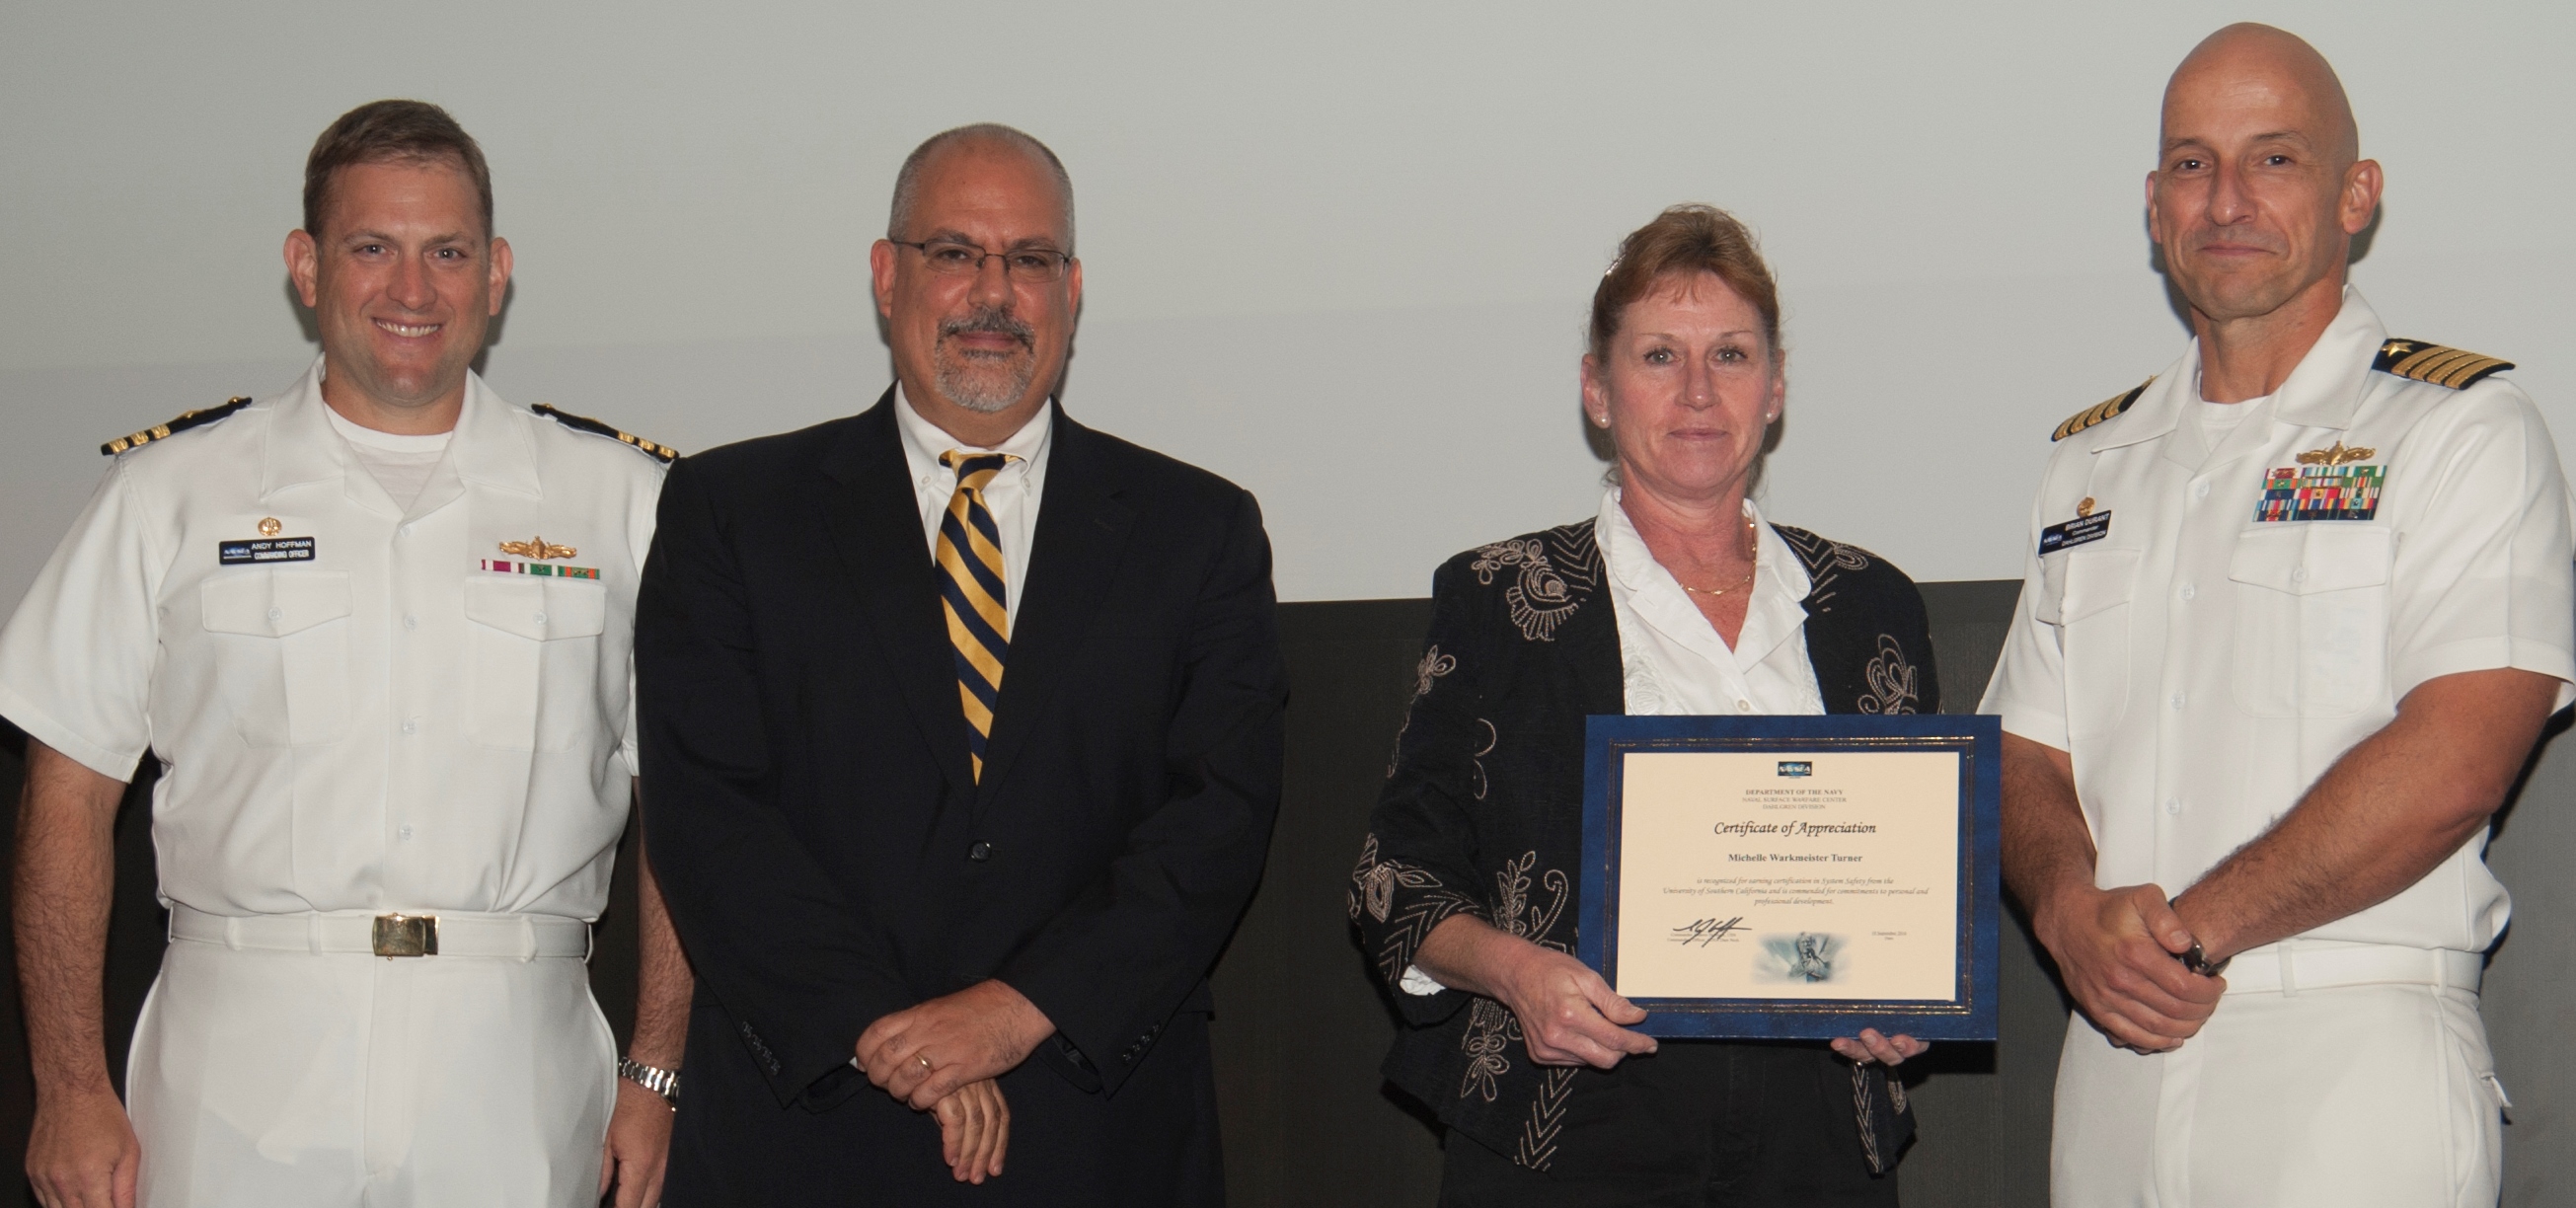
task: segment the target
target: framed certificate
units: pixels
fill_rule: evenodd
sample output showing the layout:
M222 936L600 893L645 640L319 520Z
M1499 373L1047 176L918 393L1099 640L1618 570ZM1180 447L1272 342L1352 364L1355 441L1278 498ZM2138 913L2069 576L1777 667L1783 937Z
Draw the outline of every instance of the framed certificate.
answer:
M2000 912L2000 723L1993 716L1831 715L1735 717L1593 716L1588 723L1579 957L1650 1015L1636 1030L1661 1037L1824 1038L1854 1035L1864 1027L1926 1039L1995 1039Z

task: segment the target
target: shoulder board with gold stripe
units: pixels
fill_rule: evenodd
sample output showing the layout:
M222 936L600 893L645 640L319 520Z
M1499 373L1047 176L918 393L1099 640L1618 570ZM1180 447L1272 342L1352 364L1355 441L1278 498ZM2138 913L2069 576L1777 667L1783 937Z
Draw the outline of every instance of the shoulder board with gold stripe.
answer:
M2088 408L2066 419L2052 433L2051 442L2059 441L2120 415L2135 402L2154 379L2150 378L2131 390Z
M641 451L665 463L673 462L679 455L676 449L627 433L601 421L564 412L547 404L535 404L530 408L537 414L548 417L569 428L611 438Z
M2420 341L2390 339L2381 346L2372 366L2374 370L2455 389L2464 389L2495 373L2516 368L2513 363L2475 353Z
M102 444L100 448L103 455L116 455L158 440L166 439L175 433L210 424L228 417L253 401L249 396L234 396L219 406L186 412L169 421Z

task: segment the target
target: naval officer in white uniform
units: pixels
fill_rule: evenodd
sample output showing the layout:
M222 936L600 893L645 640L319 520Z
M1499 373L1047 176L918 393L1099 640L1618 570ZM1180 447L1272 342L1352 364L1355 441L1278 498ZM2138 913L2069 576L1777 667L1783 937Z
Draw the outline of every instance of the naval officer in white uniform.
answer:
M2569 496L2543 420L2495 359L2391 335L2344 277L2350 238L2369 224L2382 187L2379 165L2358 159L2352 114L2332 70L2307 43L2267 26L2231 26L2203 42L2176 71L2164 99L2161 157L2148 182L2149 222L2196 331L2183 356L2148 383L2064 422L2033 512L2021 601L1984 707L2005 718L2005 873L2077 1000L2058 1074L2051 1189L2060 1208L2495 1204L2503 1098L2477 1011L2481 955L2505 926L2508 897L2481 860L2489 824L2550 713L2576 696L2576 608Z
M107 475L0 638L0 711L31 736L15 916L38 1100L28 1171L46 1205L134 1204L161 1205L588 1206L613 1176L625 1205L656 1196L671 1110L620 1068L584 966L633 794L630 658L633 601L669 451L584 421L504 402L469 371L511 270L508 244L491 236L489 177L473 140L437 107L381 101L346 114L318 140L307 169L305 228L288 236L288 268L321 328L322 357L283 395L233 402L112 443ZM160 763L151 830L172 940L133 1039L122 1110L103 1064L99 975L109 894L109 830L120 794L147 748ZM637 1062L677 1068L687 978L648 881Z

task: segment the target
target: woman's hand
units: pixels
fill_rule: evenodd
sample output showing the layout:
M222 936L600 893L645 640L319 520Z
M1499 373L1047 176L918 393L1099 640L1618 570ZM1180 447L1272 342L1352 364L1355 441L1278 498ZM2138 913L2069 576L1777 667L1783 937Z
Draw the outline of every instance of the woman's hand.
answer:
M1613 991L1599 974L1570 955L1500 931L1475 918L1460 915L1442 921L1418 952L1416 965L1443 985L1494 998L1514 1013L1533 1061L1543 1065L1612 1068L1627 1056L1656 1052L1657 1040L1624 1027L1644 1021L1647 1013Z
M1877 1062L1892 1068L1898 1066L1905 1060L1928 1051L1929 1044L1907 1035L1885 1037L1874 1029L1863 1029L1858 1038L1839 1038L1830 1042L1835 1052L1857 1063Z

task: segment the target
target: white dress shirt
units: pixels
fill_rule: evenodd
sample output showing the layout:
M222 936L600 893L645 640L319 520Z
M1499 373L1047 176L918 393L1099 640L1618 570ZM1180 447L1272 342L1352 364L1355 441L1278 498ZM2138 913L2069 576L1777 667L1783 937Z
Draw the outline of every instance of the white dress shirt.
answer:
M633 448L542 418L469 377L452 443L408 505L392 497L332 425L317 362L293 388L213 423L121 453L0 636L0 712L47 745L101 774L126 779L147 747L163 762L152 819L162 897L208 913L235 916L343 910L526 913L595 920L604 906L635 767L629 703L633 603L665 468ZM498 546L538 538L574 550L539 564L589 575L507 573L487 568L528 562ZM310 540L299 557L256 561L227 549L265 538Z
M1804 641L1804 599L1812 586L1800 560L1748 499L1743 506L1756 531L1756 571L1745 621L1732 648L1724 641L1680 584L1654 557L1621 505L1619 488L1606 490L1595 528L1605 558L1621 648L1626 714L1635 716L1743 714L1821 715L1826 711Z
M2576 607L2570 502L2553 442L2531 400L2504 377L2456 390L2372 369L2388 333L2357 291L2348 289L2339 315L2273 395L2233 405L2234 425L2205 425L2196 342L2120 415L2058 443L2031 513L2024 588L1982 711L2001 714L2005 731L2069 752L2103 887L2151 883L2178 894L2281 817L2337 758L2388 723L2409 690L2435 676L2507 666L2576 679ZM2508 896L2482 862L2483 827L2421 881L2386 901L2315 929L2302 938L2477 952L2493 943L2508 917ZM2266 476L2299 474L2302 455L2341 448L2345 462L2383 475L2374 515L2362 520L2265 517ZM2101 537L2041 553L2041 533L2082 513L2110 516Z
M912 479L924 529L926 548L935 558L939 524L956 490L956 471L940 462L942 453L1008 453L1015 458L988 481L982 494L995 522L1004 563L1006 621L1016 622L1043 494L1044 477L1051 441L1054 402L1051 398L1025 425L996 447L966 445L917 413L899 383L896 392L896 416L907 467Z
M1756 530L1756 571L1744 625L1730 648L1675 578L1656 560L1621 505L1619 487L1606 490L1596 522L1596 537L1604 553L1621 652L1625 714L1636 716L1747 714L1820 715L1826 712L1804 639L1804 600L1812 584L1799 559L1748 499L1742 507ZM1437 994L1444 986L1416 966L1408 966L1399 983L1407 993Z

